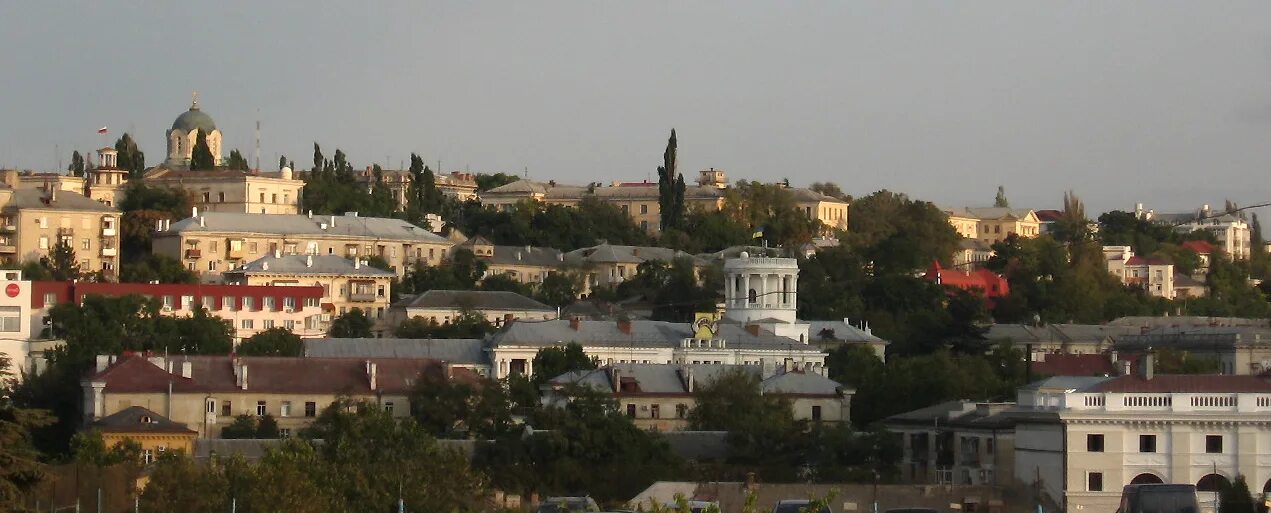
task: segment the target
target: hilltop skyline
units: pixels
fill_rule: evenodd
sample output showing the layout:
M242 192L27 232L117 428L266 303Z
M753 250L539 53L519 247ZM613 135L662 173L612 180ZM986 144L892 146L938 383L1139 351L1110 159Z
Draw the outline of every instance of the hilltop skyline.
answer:
M999 183L1015 207L1059 208L1064 190L1075 190L1092 214L1143 204L1159 212L1191 210L1228 199L1246 205L1271 201L1271 189L1260 176L1271 160L1264 141L1271 140L1271 32L1258 21L1271 15L1271 5L1253 2L1212 5L1161 2L1149 10L1130 4L1086 5L993 3L942 5L863 4L777 5L761 3L637 4L600 7L565 3L525 5L378 4L369 6L230 3L202 13L163 4L128 8L93 4L0 6L0 45L21 50L0 55L5 94L0 99L0 166L49 170L68 164L72 150L91 151L130 131L153 166L162 160L164 130L188 107L192 90L225 134L224 148L253 155L255 122L262 122L261 168L274 169L280 153L307 169L315 140L328 156L340 147L358 167L378 162L394 169L414 151L445 170L500 171L568 183L654 180L667 133L675 127L680 139L680 171L692 177L703 167L723 168L731 179L834 181L856 197L884 188L947 206L990 205Z

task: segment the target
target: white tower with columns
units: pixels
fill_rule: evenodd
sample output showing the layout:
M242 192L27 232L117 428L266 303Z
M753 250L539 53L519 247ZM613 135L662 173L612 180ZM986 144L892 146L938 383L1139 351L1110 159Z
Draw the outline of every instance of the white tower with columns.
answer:
M807 343L808 339L808 325L797 321L797 294L798 266L797 259L759 256L753 256L743 251L735 258L726 260L724 265L725 279L724 294L725 298L724 319L745 324L758 324L777 335L787 337Z

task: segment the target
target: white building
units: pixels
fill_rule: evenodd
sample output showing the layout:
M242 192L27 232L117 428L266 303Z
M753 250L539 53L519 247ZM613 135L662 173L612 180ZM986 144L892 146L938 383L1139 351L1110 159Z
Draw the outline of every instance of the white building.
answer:
M1111 378L1056 378L1019 390L1017 408L1010 413L1016 420L1015 445L1015 479L1037 487L1063 511L1115 511L1123 485L1135 483L1194 483L1201 491L1201 508L1213 511L1219 484L1243 475L1254 493L1271 489L1271 398L1271 379L1263 376L1199 375L1153 375L1150 357L1145 357L1142 372Z
M32 285L30 281L22 280L21 271L13 270L2 270L0 274L0 290L4 290L0 297L0 355L9 359L11 378L20 378L23 372L30 368L28 357L32 329L31 300Z
M1218 246L1232 259L1249 259L1251 254L1251 231L1248 223L1240 213L1234 214L1212 211L1208 204L1202 206L1200 210L1192 213L1172 214L1157 214L1151 211L1144 211L1141 203L1136 208L1136 214L1139 218L1172 225L1176 231L1182 232L1205 231L1211 233L1218 242Z
M1104 246L1103 251L1108 271L1119 279L1124 284L1142 288L1151 296L1173 299L1175 296L1174 265L1167 260L1156 258L1147 258L1140 256L1136 256L1130 246Z

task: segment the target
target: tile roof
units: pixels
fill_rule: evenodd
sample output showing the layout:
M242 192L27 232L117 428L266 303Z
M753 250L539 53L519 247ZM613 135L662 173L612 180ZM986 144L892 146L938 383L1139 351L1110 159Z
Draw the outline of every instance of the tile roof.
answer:
M1111 354L1080 354L1046 353L1034 359L1031 363L1030 367L1033 374L1039 376L1105 376L1116 375L1119 371L1118 367L1119 363L1114 362ZM1118 354L1117 361L1125 361L1136 362L1140 355L1136 354Z
M860 328L851 325L845 320L819 321L812 321L800 320L799 323L805 323L809 325L809 333L812 339L819 339L826 335L833 340L849 342L888 343L888 342Z
M988 429L1008 427L1015 423L1007 414L1014 403L991 403L961 400L951 400L927 407L887 417L884 422L891 425L906 425L929 426L934 428L947 427L979 428Z
M237 357L237 361L247 366L247 390L262 393L295 394L369 394L377 392L400 394L410 393L419 375L425 372L447 372L447 363L436 359L387 359L268 357ZM131 355L91 377L93 381L105 382L105 393L148 393L167 392L170 383L174 393L207 393L241 391L237 383L234 358L227 356L177 356L168 358L173 369L171 373L158 365L163 363L162 357L152 357L154 362L141 355ZM467 369L455 368L449 370L456 380L477 380L477 375ZM377 389L371 390L366 367L368 361L377 364ZM184 362L190 362L191 378L181 376Z
M74 192L63 190L57 190L52 200L48 201L48 196L43 189L36 188L31 189L20 189L14 190L8 202L2 206L6 209L36 209L119 213L117 209Z
M517 321L510 324L502 331L493 336L494 346L528 346L549 347L577 343L585 347L622 347L629 346L679 348L682 340L693 336L693 331L690 323L676 323L663 321L635 320L630 321L630 334L619 330L619 322L584 320L577 321L577 329L571 328L571 320L550 320L546 321ZM757 336L746 331L744 327L736 324L721 323L718 338L725 339L728 349L773 350L787 351L798 350L821 353L820 349L790 338L777 336L764 330Z
M1022 219L1035 212L1030 209L1022 209L999 207L954 207L952 208L942 208L943 211L952 216L984 220L994 220L1010 218Z
M572 371L548 380L550 385L576 384L599 390L614 391L613 377L619 378L623 395L670 395L687 396L692 393L687 384L691 373L695 388L708 385L729 372L742 372L758 378L762 376L762 367L754 365L701 364L682 365L677 364L613 364L592 370ZM818 374L799 371L777 372L760 383L763 394L794 396L838 397L842 392L853 393L851 389Z
M514 292L504 291L442 290L430 290L423 293L397 301L391 306L402 308L439 308L444 309L465 307L480 310L512 310L553 312L557 309Z
M631 263L638 264L646 261L655 260L669 262L676 258L685 257L692 259L695 265L700 265L704 263L700 258L685 252L668 248L644 246L627 246L604 243L596 246L578 249L565 254L565 260L571 263Z
M481 339L412 339L390 338L317 338L304 340L304 356L314 358L361 358L439 359L455 365L489 365L489 358L485 352L486 342Z
M159 414L141 406L131 406L120 411L92 422L91 428L104 433L169 433L196 434L197 432L190 429L184 424L177 423Z
M1214 248L1208 241L1202 240L1189 240L1180 244L1181 248L1190 250L1198 254L1209 254L1214 252Z
M1115 378L1096 376L1056 376L1032 382L1020 388L1020 390L1031 391L1047 390L1074 391L1082 390Z
M451 245L450 241L425 229L399 219L368 217L350 215L336 216L324 215L274 214L270 215L262 214L216 212L201 212L198 217L191 217L173 223L164 233L258 233L291 236L308 236L318 238L361 238L377 240L409 241Z
M1083 392L1128 393L1271 393L1271 378L1251 375L1156 375L1151 379L1146 379L1138 375L1126 375L1104 381L1084 389Z
M1148 257L1138 256L1136 255L1126 260L1126 265L1172 265L1172 262L1164 258Z
M1063 216L1063 212L1059 210L1049 209L1045 209L1041 210L1036 210L1035 213L1041 222L1052 222L1060 220Z
M293 275L328 275L378 277L394 277L394 273L363 264L360 265L349 259L336 255L283 255L279 256L267 255L225 272L226 276L239 275L280 274Z

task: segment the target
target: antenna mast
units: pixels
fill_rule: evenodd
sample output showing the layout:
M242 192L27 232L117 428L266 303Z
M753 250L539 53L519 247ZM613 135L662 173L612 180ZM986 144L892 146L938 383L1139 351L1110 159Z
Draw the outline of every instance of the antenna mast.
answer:
M256 122L255 141L255 169L258 173L260 170L260 140L261 136L259 114L259 109L257 109L258 118Z

